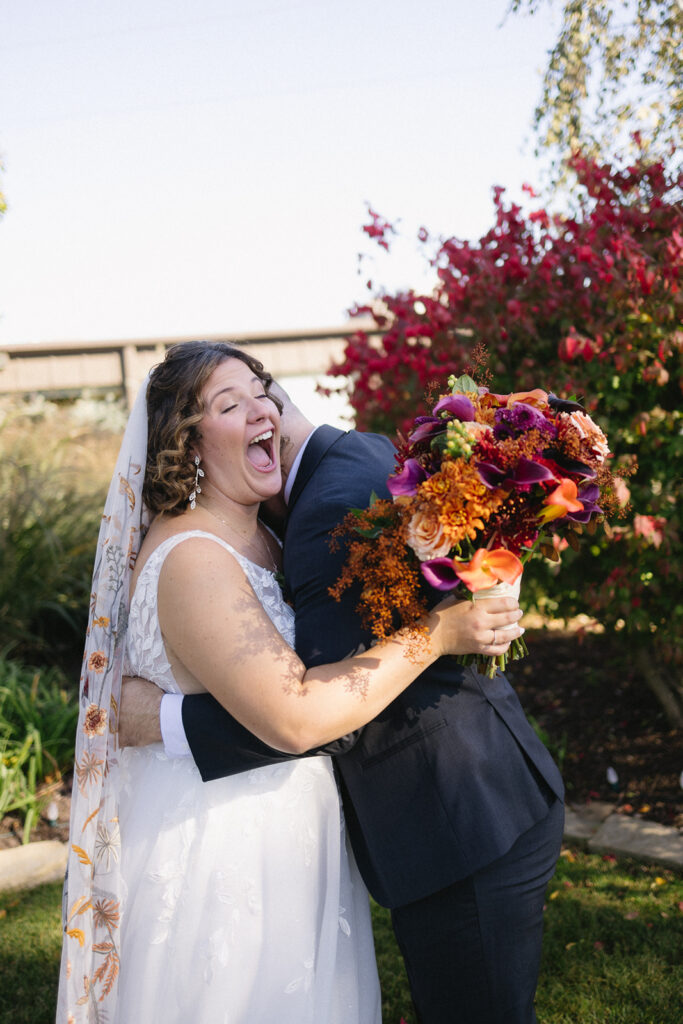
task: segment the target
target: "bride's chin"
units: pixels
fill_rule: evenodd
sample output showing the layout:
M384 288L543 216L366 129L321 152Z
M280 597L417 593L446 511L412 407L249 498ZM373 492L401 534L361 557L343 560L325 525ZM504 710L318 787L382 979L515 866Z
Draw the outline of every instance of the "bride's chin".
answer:
M273 470L267 473L262 473L260 482L257 486L258 490L263 496L261 500L265 500L278 494L282 488L282 475L279 466L275 466Z

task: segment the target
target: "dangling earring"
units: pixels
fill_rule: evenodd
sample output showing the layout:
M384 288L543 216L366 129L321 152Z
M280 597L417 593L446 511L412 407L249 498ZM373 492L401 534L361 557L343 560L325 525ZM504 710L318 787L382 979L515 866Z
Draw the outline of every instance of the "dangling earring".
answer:
M205 476L204 472L200 467L200 456L195 454L194 461L196 467L194 487L193 491L189 494L189 501L190 507L193 511L196 506L196 496L201 493L201 488L199 483L200 479Z

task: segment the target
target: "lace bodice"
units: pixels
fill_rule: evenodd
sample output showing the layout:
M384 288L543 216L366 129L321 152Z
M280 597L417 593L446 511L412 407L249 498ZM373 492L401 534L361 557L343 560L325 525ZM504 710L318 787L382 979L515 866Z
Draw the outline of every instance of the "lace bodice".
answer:
M200 537L212 540L230 552L242 568L258 599L276 628L291 647L294 643L294 613L284 601L280 587L272 572L252 562L219 537L204 531L194 530L180 533L166 539L154 550L141 570L130 606L124 667L125 674L141 676L154 682L167 693L182 693L181 689L175 679L166 654L157 611L158 583L162 565L169 552L178 544L190 538Z

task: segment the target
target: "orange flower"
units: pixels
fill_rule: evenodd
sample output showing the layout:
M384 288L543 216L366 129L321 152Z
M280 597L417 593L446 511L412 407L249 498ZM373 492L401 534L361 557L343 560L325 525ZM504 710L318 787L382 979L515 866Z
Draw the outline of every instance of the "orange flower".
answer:
M454 570L456 574L465 584L470 591L474 593L480 590L487 589L502 581L511 584L522 574L523 568L520 559L510 551L503 549L495 549L490 551L484 548L479 548L469 563L454 563Z
M567 513L581 511L584 507L582 502L578 500L578 493L576 485L573 481L567 478L562 478L557 488L544 499L545 509L538 515L542 523L546 523L555 519L564 517Z
M418 497L426 501L435 511L443 527L445 537L453 547L466 538L474 540L478 531L484 528L485 522L502 501L505 492L488 488L482 483L475 465L460 459L445 459L439 471L418 487Z
M105 711L96 704L92 703L87 707L83 727L85 734L90 737L97 735L103 735L105 731L107 719L107 715Z
M507 407L510 408L515 402L521 402L539 408L548 407L548 393L541 389L534 389L527 392L514 393L507 396Z
M108 627L110 623L110 619L106 616L101 616L93 620L93 627L99 627L104 628Z
M98 673L103 672L107 665L108 659L103 651L98 650L91 653L88 663L88 667Z

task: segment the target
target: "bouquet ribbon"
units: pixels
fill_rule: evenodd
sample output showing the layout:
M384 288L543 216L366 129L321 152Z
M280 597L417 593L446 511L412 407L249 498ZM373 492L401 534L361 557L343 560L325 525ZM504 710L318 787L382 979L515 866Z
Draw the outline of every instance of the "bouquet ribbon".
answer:
M498 670L503 671L509 661L526 656L528 651L522 635L513 639L507 651L503 655L493 656L463 655L455 658L460 664L476 666L477 670L489 678L493 678ZM499 598L512 597L518 600L521 586L521 575L512 584L501 581L488 588L482 589L471 593L471 600L475 601ZM496 634L504 633L506 629L515 628L511 626L495 629Z

